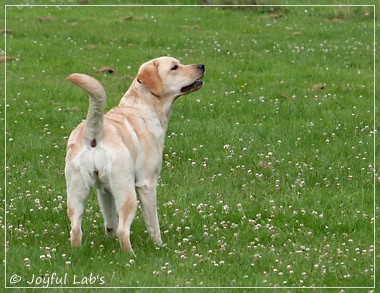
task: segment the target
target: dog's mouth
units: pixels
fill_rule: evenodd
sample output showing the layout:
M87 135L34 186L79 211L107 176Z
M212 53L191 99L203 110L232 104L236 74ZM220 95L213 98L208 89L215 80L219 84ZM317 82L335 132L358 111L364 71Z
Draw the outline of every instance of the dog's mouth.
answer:
M182 88L181 87L181 92L183 93L187 93L195 91L201 88L203 84L203 81L200 79L197 79L196 81L191 84L186 86ZM203 77L202 75L201 79L202 77Z

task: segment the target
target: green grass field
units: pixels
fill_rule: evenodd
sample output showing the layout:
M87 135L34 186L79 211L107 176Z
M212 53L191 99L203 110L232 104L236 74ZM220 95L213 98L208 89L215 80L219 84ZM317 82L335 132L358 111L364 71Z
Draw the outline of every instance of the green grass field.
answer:
M6 54L14 59L6 62L6 105L1 106L2 116L6 121L6 213L0 220L6 239L6 262L1 271L6 287L329 287L361 287L368 287L362 292L369 292L375 281L375 260L380 260L374 246L374 184L379 184L380 178L374 171L374 7L271 7L249 8L195 7L71 7L13 7L6 8ZM102 82L108 95L107 109L115 106L132 81L141 63L160 55L171 55L186 63L204 63L206 67L205 86L199 91L176 101L167 133L163 165L158 189L159 215L164 245L156 248L148 237L140 210L133 224L131 240L137 257L121 253L117 238L106 238L103 232L103 221L94 192L87 204L83 222L84 237L82 249L71 249L69 242L69 221L66 214L64 159L67 138L73 128L86 116L88 104L87 95L64 79L72 72L90 73ZM104 65L117 69L113 74L95 72Z

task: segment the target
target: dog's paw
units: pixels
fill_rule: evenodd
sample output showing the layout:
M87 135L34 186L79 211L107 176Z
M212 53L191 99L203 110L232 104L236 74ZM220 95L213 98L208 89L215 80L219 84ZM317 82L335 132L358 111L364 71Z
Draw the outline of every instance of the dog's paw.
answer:
M105 231L106 235L116 235L116 228L112 227L114 226L107 226L109 225L105 226Z
M161 237L159 236L160 237L153 238L154 243L158 246L163 246L163 243Z

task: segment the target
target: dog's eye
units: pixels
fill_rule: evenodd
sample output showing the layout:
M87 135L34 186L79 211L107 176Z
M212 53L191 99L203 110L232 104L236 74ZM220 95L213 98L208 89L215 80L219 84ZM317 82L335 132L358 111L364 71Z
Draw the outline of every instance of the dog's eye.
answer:
M178 69L178 65L174 65L171 69L172 70L177 70Z

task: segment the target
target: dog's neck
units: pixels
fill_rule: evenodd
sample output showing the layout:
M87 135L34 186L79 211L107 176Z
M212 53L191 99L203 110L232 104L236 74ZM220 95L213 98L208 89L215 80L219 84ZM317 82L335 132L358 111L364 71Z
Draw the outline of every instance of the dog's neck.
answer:
M132 83L132 84L128 90L124 95L120 101L119 106L125 106L140 109L140 110L153 112L159 120L163 130L165 134L166 132L172 107L171 103L167 108L164 103L163 105L160 101L161 98L151 92L142 84L136 79Z
M160 98L158 95L151 91L150 90L150 94L151 94L157 98ZM136 78L137 83L142 84L142 82L138 79Z

